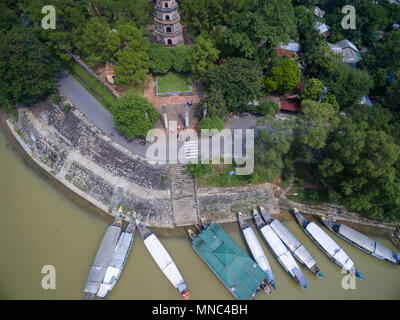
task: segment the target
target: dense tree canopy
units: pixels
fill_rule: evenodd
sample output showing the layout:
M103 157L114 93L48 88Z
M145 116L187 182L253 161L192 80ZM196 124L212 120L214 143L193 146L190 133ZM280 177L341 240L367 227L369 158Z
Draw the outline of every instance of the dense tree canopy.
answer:
M192 48L191 67L192 72L196 74L204 75L209 68L211 68L218 58L219 54L219 50L215 48L212 39L205 36L201 35L196 38L195 43Z
M226 63L209 71L205 76L203 81L208 91L216 89L221 91L227 103L229 109L242 105L246 106L249 102L259 98L263 95L262 91L263 77L261 70L258 68L257 64L249 60L238 58L232 58Z
M300 72L297 64L294 59L286 59L276 66L272 67L272 68L266 79L265 84L266 89L268 93L274 92L278 92L280 95L291 90L297 85L300 80Z
M136 137L146 137L148 131L154 128L154 124L160 119L160 115L153 105L144 98L135 94L128 94L119 99L117 103L113 106L112 111L116 128L124 134L128 140L130 140Z
M346 108L358 102L363 96L368 94L373 85L373 81L368 73L362 70L353 68L344 63L337 62L334 67L332 73L324 78L324 82L330 90L334 93L339 104L342 108Z
M40 101L55 89L57 73L60 69L60 65L51 52L44 44L39 41L30 28L15 25L12 29L5 33L0 33L0 103L21 104L32 104Z

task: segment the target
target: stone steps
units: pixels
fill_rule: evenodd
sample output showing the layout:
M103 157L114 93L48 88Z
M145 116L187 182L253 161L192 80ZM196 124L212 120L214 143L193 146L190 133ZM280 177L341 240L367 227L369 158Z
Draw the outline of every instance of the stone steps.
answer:
M194 186L194 182L193 178L190 174L186 174L186 166L178 164L176 165L170 165L168 170L170 181L171 197L175 223L177 227L182 226L186 226L196 224L198 223L197 207Z

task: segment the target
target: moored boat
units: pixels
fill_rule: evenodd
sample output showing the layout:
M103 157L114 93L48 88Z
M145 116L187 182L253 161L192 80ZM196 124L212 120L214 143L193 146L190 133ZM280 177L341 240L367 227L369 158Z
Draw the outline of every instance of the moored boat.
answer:
M386 247L380 243L353 229L347 226L342 224L338 224L324 217L321 218L321 219L325 226L334 233L341 238L365 252L379 259L388 261L398 265L400 264L400 254L396 254Z
M271 294L271 290L268 288L276 289L276 286L274 280L275 279L270 265L268 260L263 250L261 245L256 236L253 230L247 223L240 212L238 212L238 220L239 226L247 245L251 252L253 257L261 269L266 273L267 277L267 282L270 287L266 286L264 290L269 294Z
M164 247L155 235L138 219L134 216L137 227L140 233L146 247L149 252L159 267L168 279L173 285L181 294L185 300L189 299L190 295L188 291L187 287L176 265Z
M90 300L94 299L98 291L106 273L108 264L113 254L116 245L120 236L123 218L123 211L121 206L117 212L116 216L113 222L107 229L104 235L97 252L92 266L91 267L85 287L84 291L86 294L85 299Z
M270 215L268 213L263 206L259 206L260 213L265 222L270 225L277 235L286 246L292 254L300 263L311 271L314 275L318 275L320 278L324 279L324 275L319 268L315 260L304 246L279 220L275 219Z
M258 265L241 247L237 245L218 223L209 223L204 219L202 219L202 230L196 233L189 229L188 231L189 235L192 240L192 246L195 251L221 281L234 297L241 300L253 300L260 291L268 285L265 282L267 275Z
M354 262L350 258L344 250L317 225L313 222L310 222L301 215L299 211L294 207L293 212L296 219L305 232L322 251L329 257L331 261L335 263L347 271L352 273L361 280L363 280L362 276L359 272L354 266Z
M289 251L284 244L271 227L270 225L267 225L257 211L258 210L253 209L253 216L256 224L262 236L274 255L282 266L300 286L307 290L308 286L308 281L302 272L298 265Z
M120 276L125 265L127 259L129 255L135 235L136 225L132 214L128 214L131 218L129 223L125 230L121 235L115 248L113 254L109 263L102 283L96 295L101 299L106 299L109 294L114 287Z

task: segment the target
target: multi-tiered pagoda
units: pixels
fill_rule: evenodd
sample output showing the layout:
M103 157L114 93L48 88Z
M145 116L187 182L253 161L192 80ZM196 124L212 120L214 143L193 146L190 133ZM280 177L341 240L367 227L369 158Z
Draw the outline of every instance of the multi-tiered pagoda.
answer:
M156 0L155 11L155 32L157 37L157 41L168 46L176 46L182 43L183 39L182 28L180 22L180 15L178 11L178 4L176 0Z

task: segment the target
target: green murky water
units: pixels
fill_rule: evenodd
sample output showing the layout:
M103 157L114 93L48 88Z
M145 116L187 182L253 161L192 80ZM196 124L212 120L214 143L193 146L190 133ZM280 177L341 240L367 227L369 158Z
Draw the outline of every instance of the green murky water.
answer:
M91 263L109 221L78 205L59 191L46 179L39 174L13 149L2 130L0 130L0 197L1 205L0 242L0 299L82 299L84 286ZM400 299L400 267L379 260L364 253L333 235L332 236L344 249L355 262L356 266L366 281L356 281L356 290L343 290L341 284L343 276L339 267L329 261L302 231L289 214L281 220L309 250L326 276L326 280L320 280L304 269L304 273L309 280L309 290L305 291L297 285L281 267L265 244L263 244L276 278L277 289L271 296L261 293L256 299ZM109 299L182 299L178 293L159 270L146 250L138 233L125 269L117 285L111 294ZM229 299L233 298L223 285L191 248L191 243L183 232L156 232L175 261L183 276L193 299ZM43 276L41 272L43 265L53 265L56 270L56 290L44 290L40 284ZM247 249L236 224L222 226L242 248ZM393 250L395 248L387 238L368 230L369 234Z

